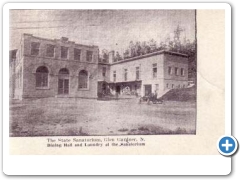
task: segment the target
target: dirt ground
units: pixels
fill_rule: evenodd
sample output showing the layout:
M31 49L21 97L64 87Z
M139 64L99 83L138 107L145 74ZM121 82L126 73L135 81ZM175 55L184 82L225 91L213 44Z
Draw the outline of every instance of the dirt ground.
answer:
M10 136L59 136L104 135L157 134L195 134L196 116L196 102L182 102L166 101L162 104L154 104L138 103L138 99L126 99L106 101L101 101L94 99L68 98L46 98L42 99L31 99L20 101L13 100L10 104Z

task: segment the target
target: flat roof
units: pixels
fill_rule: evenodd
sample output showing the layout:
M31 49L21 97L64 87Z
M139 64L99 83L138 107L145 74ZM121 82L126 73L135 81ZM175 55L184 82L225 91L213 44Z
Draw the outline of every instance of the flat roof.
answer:
M79 46L83 46L93 48L98 48L98 46L92 45L87 45L75 43L75 41L71 41L67 40L68 41L62 41L60 37L60 39L56 39L44 38L36 36L32 35L34 34L23 33L23 35L29 36L39 39L44 40L51 41L56 43L56 41L60 41L64 43L68 43L71 44L71 43L76 45Z
M166 50L162 50L158 51L142 55L130 58L124 59L123 60L111 63L111 65L118 64L130 61L141 59L157 55L162 54L167 54L179 56L188 58L188 55L186 54L181 53L177 52L170 51Z

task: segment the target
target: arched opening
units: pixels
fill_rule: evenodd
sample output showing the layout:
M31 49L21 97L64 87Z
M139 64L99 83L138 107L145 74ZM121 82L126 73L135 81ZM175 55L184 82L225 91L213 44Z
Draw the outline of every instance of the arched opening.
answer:
M63 68L59 70L59 75L69 75L69 70L67 68Z
M69 70L67 68L63 68L59 70L58 86L58 94L69 94Z
M81 70L79 73L79 84L78 88L81 89L87 89L88 87L88 72L85 70Z
M36 73L36 87L42 88L43 87L48 87L48 76L49 72L47 68L48 67L42 66L41 66L37 68Z

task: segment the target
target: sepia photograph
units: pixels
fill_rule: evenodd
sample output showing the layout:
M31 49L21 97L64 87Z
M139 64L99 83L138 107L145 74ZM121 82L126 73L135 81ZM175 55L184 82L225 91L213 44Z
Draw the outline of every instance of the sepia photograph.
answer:
M55 10L47 9L11 9L9 13L9 73L10 90L9 94L10 100L9 105L10 109L9 132L10 137L70 136L90 136L157 135L196 135L197 98L197 39L196 10L192 9L183 10L157 9L71 9L59 9Z

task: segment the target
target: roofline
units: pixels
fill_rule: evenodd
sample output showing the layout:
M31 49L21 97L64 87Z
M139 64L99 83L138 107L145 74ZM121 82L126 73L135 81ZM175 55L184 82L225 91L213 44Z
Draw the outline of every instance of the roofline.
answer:
M46 38L35 36L31 34L25 33L21 34L24 36L25 35L33 37L38 39L51 41L56 43L56 41L61 41L61 39L54 39ZM67 41L67 43L71 44L71 43L76 45L79 46L83 46L93 48L98 48L99 50L99 47L94 45L87 45L75 43L75 41Z
M177 52L170 51L166 50L162 50L158 51L155 52L151 53L150 53L143 55L138 56L126 59L123 59L123 60L111 63L110 65L118 64L130 61L141 59L148 57L149 57L161 54L166 54L175 55L188 58L189 56L186 54L181 53Z
M98 62L98 64L103 65L112 65L110 63L102 62Z
M12 49L14 50L9 50L9 52L18 51L18 49Z

